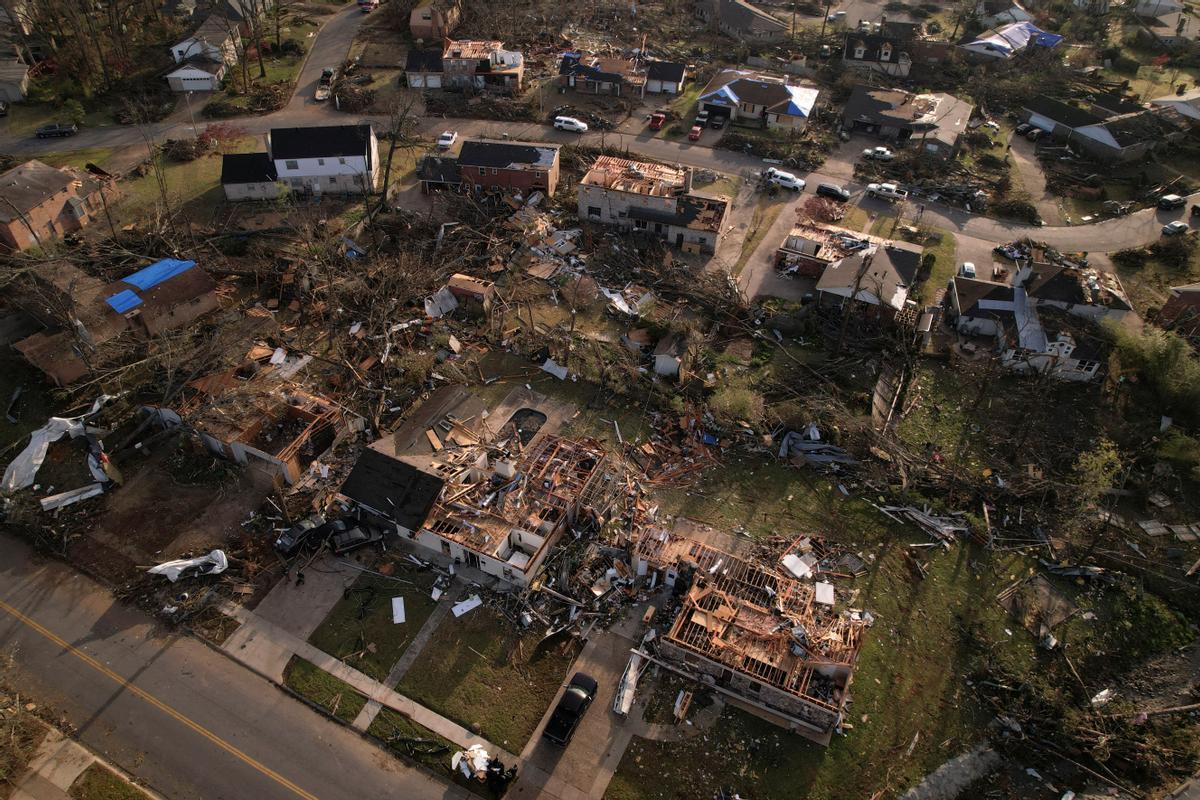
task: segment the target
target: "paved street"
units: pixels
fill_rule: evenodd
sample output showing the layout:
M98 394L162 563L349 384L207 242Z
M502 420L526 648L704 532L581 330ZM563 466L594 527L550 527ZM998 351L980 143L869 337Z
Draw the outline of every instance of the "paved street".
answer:
M114 601L106 590L60 563L42 561L18 540L0 534L0 651L14 662L7 679L62 715L77 729L81 742L167 797L200 799L339 798L461 798L470 796L388 756L350 730L328 720L194 639L166 634L145 613Z
M284 111L290 113L302 112L309 106L324 106L312 98L324 67L341 67L346 57L355 35L367 16L360 11L355 3L342 9L320 29L319 35L311 45L294 94Z

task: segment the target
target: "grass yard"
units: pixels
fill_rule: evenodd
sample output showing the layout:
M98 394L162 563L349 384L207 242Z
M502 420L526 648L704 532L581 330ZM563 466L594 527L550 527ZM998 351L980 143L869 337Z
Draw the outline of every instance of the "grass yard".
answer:
M59 106L51 103L20 102L11 104L8 116L0 124L5 132L14 137L33 137L37 128L50 123L71 121L68 114ZM88 111L82 119L81 129L100 127L114 124L112 108Z
M1120 259L1113 259L1118 274L1128 293L1133 306L1140 313L1145 313L1147 309L1161 307L1167 298L1169 287L1189 284L1200 280L1200 247L1192 253L1186 265L1180 269L1170 266L1155 258L1148 256L1138 265L1127 264Z
M486 607L481 607L459 618L448 616L438 628L398 687L399 692L472 730L512 752L520 752L538 724L559 688L577 651L577 646L570 641L554 640L541 650L537 649L541 633L518 634L508 622Z
M284 669L284 685L311 702L323 708L338 719L348 723L355 719L366 703L366 698L353 689L350 685L297 656L293 656Z
M24 772L44 740L47 728L33 714L24 710L23 704L28 701L14 696L12 705L5 708L0 717L0 794L7 796L6 792Z
M462 787L482 797L491 797L485 787L477 782L466 780L460 772L450 770L451 755L459 749L456 745L392 709L383 708L377 715L366 732L385 742L392 751L420 765Z
M707 181L695 180L694 188L698 191L711 196L724 196L732 200L737 196L743 180L736 176L716 172L716 181Z
M956 239L953 234L947 231L936 231L932 234L941 238L937 241L930 243L924 250L923 257L932 254L935 260L930 273L918 287L915 294L925 301L929 301L938 289L946 286L949 280L955 275L957 246Z
M869 215L867 211L859 206L846 203L843 207L845 214L843 218L836 224L847 229L858 231L865 231L868 226L869 220Z
M486 377L503 376L499 379L485 386L477 386L474 390L486 403L497 404L514 389L528 384L533 390L556 400L573 404L580 410L579 415L565 425L562 434L570 436L594 436L614 449L620 446L611 422L616 419L625 441L633 441L649 435L649 429L643 417L639 406L616 397L585 380L559 380L540 370L538 365L517 356L499 351L491 351L480 359L480 369ZM579 328L584 327L581 313Z
M732 271L734 276L739 276L749 259L761 244L783 209L793 198L789 192L782 192L778 197L772 197L765 193L757 194L756 202L739 257Z
M253 152L261 148L261 142L254 137L249 136L222 144L221 152L207 154L189 162L174 162L165 160L163 168L169 198L174 207L198 215L210 214L224 197L219 183L222 164L222 153L240 153ZM159 187L153 171L139 177L129 177L118 184L122 195L113 207L114 220L120 224L134 221L153 209L160 201Z
M147 800L148 796L142 791L99 763L94 763L77 777L68 790L68 796L74 800Z
M867 230L868 234L886 238L892 238L896 228L900 221L898 212L894 213L880 212L874 215Z
M409 583L365 573L360 576L309 638L311 644L376 680L384 680L433 611L436 605L429 594L436 575L426 572L398 575ZM398 624L393 623L391 597L402 596L405 601L406 622Z
M58 167L69 166L84 169L89 162L105 168L115 152L113 148L98 147L74 150L56 151L41 154L38 159L49 165Z

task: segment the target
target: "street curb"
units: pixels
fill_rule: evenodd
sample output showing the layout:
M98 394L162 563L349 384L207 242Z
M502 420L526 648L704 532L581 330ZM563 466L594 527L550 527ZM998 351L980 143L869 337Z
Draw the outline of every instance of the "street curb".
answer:
M306 50L300 66L292 92L289 96L287 102L282 108L270 113L277 113L287 108L296 97L300 87L299 85L300 77L307 65L312 53L313 47L306 48ZM315 33L313 40L314 45L319 38L321 33L327 25L331 22L352 3L348 0L342 5L337 7L329 19L318 27Z
M219 653L237 665L262 679L286 695L302 703L318 713L342 727L355 733L391 757L411 768L419 770L444 783L449 787L466 792L471 797L486 795L474 795L425 765L407 758L393 750L382 739L356 728L350 723L335 716L322 706L299 694L285 684L278 682L256 667L242 661L219 645L189 627L180 626L186 631L209 648ZM300 658L293 653L293 658Z

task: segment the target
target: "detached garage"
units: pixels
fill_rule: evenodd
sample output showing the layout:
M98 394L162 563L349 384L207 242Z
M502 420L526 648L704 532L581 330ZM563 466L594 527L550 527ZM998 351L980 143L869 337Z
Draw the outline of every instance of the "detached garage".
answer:
M187 60L181 64L167 75L168 84L173 91L181 92L194 91L214 91L218 89L226 70L224 64L203 59Z

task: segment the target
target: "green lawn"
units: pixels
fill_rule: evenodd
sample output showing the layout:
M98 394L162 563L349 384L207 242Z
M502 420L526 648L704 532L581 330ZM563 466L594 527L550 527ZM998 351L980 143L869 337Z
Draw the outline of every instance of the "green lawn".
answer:
M1178 268L1170 266L1155 258L1147 256L1141 264L1135 266L1122 264L1120 260L1114 260L1117 272L1129 295L1135 309L1143 314L1147 309L1160 307L1166 299L1171 286L1190 284L1200 280L1200 246L1192 254L1186 265Z
M0 121L1 128L13 137L33 137L37 128L50 123L72 121L62 108L54 104L22 102L11 104L8 117ZM101 109L86 113L82 121L80 129L110 125L114 124L112 109Z
M435 574L427 571L401 575L408 583L366 573L362 574L309 638L309 642L319 649L344 661L350 666L377 680L384 680L437 605L430 597ZM392 618L391 599L397 595L405 599L406 623L394 624Z
M863 231L867 228L869 220L869 216L866 210L858 206L846 203L843 207L845 214L842 220L836 224L840 226L852 230L859 231Z
M366 732L385 742L392 751L420 765L462 787L482 797L490 797L485 787L478 782L466 780L459 771L450 768L452 754L459 749L456 745L392 709L382 708Z
M174 162L164 159L163 169L169 198L174 208L194 211L198 214L209 213L224 196L219 183L222 164L221 153L210 153L189 162ZM121 197L116 204L114 215L120 223L131 222L152 210L161 200L157 180L151 170L144 175L125 179L119 185ZM223 153L246 153L261 149L261 140L248 136L222 145Z
M447 616L397 687L399 692L475 731L511 752L519 752L533 732L563 681L578 648L569 640L563 653L563 640L555 639L539 650L540 631L520 636L509 622L483 606L459 618Z
M286 666L284 672L284 685L311 702L323 708L332 715L345 722L353 722L366 703L366 698L353 689L350 685L297 656L293 656Z
M953 234L947 231L935 231L934 235L940 236L939 240L931 243L925 247L923 256L931 254L936 258L929 275L918 288L916 293L923 301L930 301L938 289L946 286L949 280L956 274L956 240Z
M129 783L99 763L94 763L77 777L68 790L68 796L74 800L147 800L148 796L135 786Z
M85 168L87 163L93 163L103 168L110 165L109 163L115 152L113 148L98 147L74 150L54 151L39 155L37 158L47 164L58 167L69 166L81 169Z

